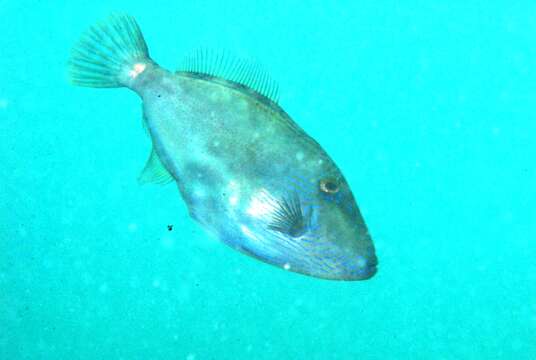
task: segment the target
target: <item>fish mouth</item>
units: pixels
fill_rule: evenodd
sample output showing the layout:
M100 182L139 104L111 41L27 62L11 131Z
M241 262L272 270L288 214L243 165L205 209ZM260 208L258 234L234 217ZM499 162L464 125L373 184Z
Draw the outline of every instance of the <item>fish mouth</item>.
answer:
M378 264L378 259L376 255L372 255L368 260L368 266L376 268Z
M364 273L359 279L360 280L366 280L371 278L377 273L378 269L377 265L369 265Z
M367 280L373 277L377 273L378 269L378 262L377 257L374 255L366 260L366 264L354 267L350 269L345 269L348 271L343 271L342 273L325 275L326 274L316 275L316 277L322 278L330 280L347 281L358 281Z
M366 262L366 266L360 270L358 276L353 280L366 280L371 278L377 273L378 269L378 260L375 254L373 254L368 258Z

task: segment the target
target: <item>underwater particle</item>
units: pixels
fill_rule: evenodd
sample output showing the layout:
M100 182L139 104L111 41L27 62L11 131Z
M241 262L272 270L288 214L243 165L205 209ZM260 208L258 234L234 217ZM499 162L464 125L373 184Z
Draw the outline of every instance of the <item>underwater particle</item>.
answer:
M172 231L173 229L173 225L167 225L167 227L168 231Z
M129 286L134 289L137 289L139 286L139 279L136 277L134 276L130 278L129 282Z
M87 286L93 284L94 282L93 278L91 274L87 272L83 272L81 276L82 283Z
M167 249L172 249L174 246L174 240L172 237L168 236L164 236L161 241L163 247Z
M102 283L99 287L99 292L103 294L107 293L109 288L107 284L106 283Z
M152 283L152 286L155 288L159 288L161 285L161 283L159 279L154 279Z
M517 338L512 341L511 346L513 351L516 352L520 351L523 347L523 342L518 338Z
M26 237L28 233L25 227L20 227L19 229L19 233L20 237L24 238Z
M138 228L137 224L135 223L132 223L128 224L128 231L132 233L136 232Z
M0 100L0 109L6 109L8 107L9 103L7 99L3 98L1 99Z

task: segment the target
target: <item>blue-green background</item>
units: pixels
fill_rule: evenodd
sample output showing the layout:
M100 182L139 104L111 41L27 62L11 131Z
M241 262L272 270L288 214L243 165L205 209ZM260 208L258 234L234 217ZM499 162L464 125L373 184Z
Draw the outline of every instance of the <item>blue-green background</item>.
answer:
M0 8L0 359L216 359L388 359L536 359L536 167L536 4L531 1L373 1L26 1L2 0ZM293 118L326 148L347 176L376 243L381 269L373 279L363 282L329 282L286 272L242 255L207 237L189 216L175 186L139 186L136 180L151 146L142 129L140 100L126 89L105 90L73 88L65 81L65 65L71 47L88 26L117 10L133 14L141 25L153 57L163 66L173 69L184 55L199 47L225 49L236 55L259 59L281 86L281 104Z

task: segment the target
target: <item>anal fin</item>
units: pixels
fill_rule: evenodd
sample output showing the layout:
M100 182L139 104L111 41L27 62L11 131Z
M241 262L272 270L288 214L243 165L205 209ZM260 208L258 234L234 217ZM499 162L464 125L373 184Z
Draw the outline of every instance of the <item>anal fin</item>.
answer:
M144 184L148 183L161 184L165 184L169 183L175 179L172 176L164 167L154 149L152 149L151 153L148 159L144 168L138 178L139 183Z

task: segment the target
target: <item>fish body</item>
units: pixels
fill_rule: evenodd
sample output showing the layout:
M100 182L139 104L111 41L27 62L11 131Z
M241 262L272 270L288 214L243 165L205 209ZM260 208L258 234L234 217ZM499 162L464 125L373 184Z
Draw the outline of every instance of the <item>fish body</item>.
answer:
M84 86L129 87L142 98L144 121L152 140L153 149L140 179L146 182L162 182L175 181L192 217L217 238L235 249L266 262L295 272L326 279L353 280L367 279L375 274L377 261L372 240L350 189L340 170L318 143L304 132L277 103L273 84L258 71L247 80L247 71L216 71L214 64L203 67L199 58L184 71L172 72L165 70L150 59L145 43L134 18L118 15L99 27L94 27L75 49L71 63L73 83ZM103 57L96 49L121 48ZM108 59L119 56L112 64ZM255 84L255 76L262 78Z

